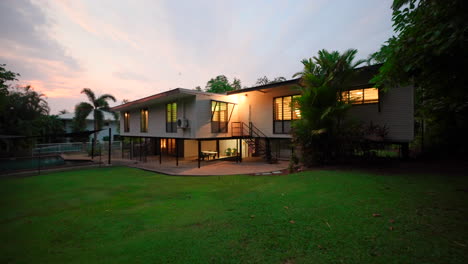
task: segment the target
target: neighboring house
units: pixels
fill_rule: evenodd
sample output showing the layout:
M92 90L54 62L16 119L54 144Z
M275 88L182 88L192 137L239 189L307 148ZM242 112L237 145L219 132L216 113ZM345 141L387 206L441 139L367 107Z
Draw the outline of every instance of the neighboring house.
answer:
M111 128L111 136L113 141L116 135L119 135L119 120L115 120L114 116L111 114L103 111L104 119L102 131L98 132L97 136L97 140L103 141L104 137L108 137L109 133L108 129ZM64 123L65 132L68 133L74 132L72 122L73 124L73 119L75 115L74 113L66 113L64 114L58 115L58 118L62 120ZM85 130L92 131L94 130L94 117L92 111L86 118L86 125ZM89 139L90 141L95 135L90 135Z
M292 152L291 145L291 123L296 119L300 119L300 110L291 104L293 98L300 95L300 91L297 87L299 79L286 81L228 92L227 94L217 94L179 88L140 99L112 108L112 110L120 112L120 123L121 136L139 138L150 145L149 154L159 155L160 153L183 157L211 158L211 154L217 157L224 157L239 153L241 157L262 155L268 160L276 158L289 158ZM389 130L385 142L407 145L413 138L414 115L413 110L413 87L392 87L384 95L367 83L376 71L377 67L363 67L351 86L344 95L355 102L348 115L364 122L384 126Z

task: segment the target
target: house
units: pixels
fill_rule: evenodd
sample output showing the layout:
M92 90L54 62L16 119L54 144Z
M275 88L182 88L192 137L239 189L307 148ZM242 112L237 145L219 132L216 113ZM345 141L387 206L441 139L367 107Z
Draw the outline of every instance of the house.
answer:
M105 137L109 137L109 133L108 129L111 128L111 136L113 141L119 134L119 120L116 120L114 116L111 113L103 112L104 119L104 123L102 128L103 130L97 133L97 141L103 141ZM64 124L65 132L68 133L73 133L73 119L75 115L74 113L66 113L64 114L58 115L58 118L62 120ZM92 111L86 118L86 126L85 130L92 131L94 130L94 115ZM89 140L91 141L93 135L91 135Z
M300 118L300 110L291 103L301 93L298 88L299 78L287 81L231 91L226 94L217 94L179 88L146 97L111 108L121 113L120 134L124 137L138 138L148 146L147 154L160 155L172 155L176 157L196 157L198 161L213 158L228 158L234 156L239 159L250 156L264 156L267 160L284 158L289 159L291 155L291 123ZM343 95L354 103L348 114L364 122L384 126L388 129L385 142L407 145L414 137L413 91L413 87L393 87L386 93L381 93L368 82L376 71L377 67L365 67L360 70L349 90Z

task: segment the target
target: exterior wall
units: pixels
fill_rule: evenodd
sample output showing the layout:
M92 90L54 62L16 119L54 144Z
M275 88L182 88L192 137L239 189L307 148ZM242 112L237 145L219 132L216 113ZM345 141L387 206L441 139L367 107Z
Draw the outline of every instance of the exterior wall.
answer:
M197 151L198 147L198 141L194 140L184 140L184 157L197 157L198 155Z
M194 118L194 122L197 128L195 135L196 138L214 138L231 137L231 123L238 121L238 114L239 108L237 104L237 95L219 95L211 94L209 95L197 95L196 107L195 108L196 117ZM212 117L211 102L213 100L231 103L228 107L228 117L231 116L230 123L229 121L227 133L212 133L211 126L211 115ZM230 115L232 110L232 116Z
M398 87L390 88L387 93L383 94L380 99L380 113L378 104L374 104L354 105L349 111L349 118L354 118L366 124L373 123L381 126L385 125L388 129L388 133L387 140L395 142L408 142L414 139L414 87L410 86Z
M121 128L121 135L124 136L151 137L176 138L192 138L197 128L195 120L196 115L195 108L195 95L194 97L171 100L154 104L149 104L145 107L141 107L128 111L130 113L130 120L129 124L130 130L129 132L124 132L124 114L126 111L121 111L120 114L122 117L120 122ZM177 104L177 119L181 118L185 118L189 120L189 128L182 129L177 127L177 132L171 133L166 132L166 104L175 101ZM148 132L141 132L140 125L140 109L144 108L148 108Z
M230 95L233 96L239 96L239 120L248 124L250 121L267 136L273 138L291 138L291 134L273 134L273 99L276 97L299 94L298 90L293 89L294 86L289 86L267 89L265 93L258 91L254 91Z
M232 137L231 123L240 121L247 124L251 122L268 137L282 139L291 139L291 134L273 134L273 99L276 97L299 94L294 85L286 85L277 87L228 95L204 93L195 94L192 96L184 94L178 99L171 100L167 98L162 100L156 100L146 106L135 108L130 111L130 132L123 132L124 121L122 117L120 126L122 136L158 137L191 139L224 138ZM372 122L379 125L385 125L389 128L388 140L396 142L407 142L412 140L414 136L414 118L413 87L394 87L380 97L380 113L378 104L354 105L349 112L349 117L368 123ZM212 99L229 103L228 116L230 120L227 133L211 133L211 103ZM185 118L189 120L189 129L177 129L177 133L166 133L166 103L177 101L177 118ZM148 132L144 133L140 132L140 108L148 107L149 116ZM187 144L185 152L187 156L191 156L193 152L187 150L191 148ZM121 116L123 117L125 111L121 111Z

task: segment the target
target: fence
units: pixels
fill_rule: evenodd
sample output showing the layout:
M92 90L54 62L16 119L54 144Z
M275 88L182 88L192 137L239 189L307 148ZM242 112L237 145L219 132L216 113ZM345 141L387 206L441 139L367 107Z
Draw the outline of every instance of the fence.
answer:
M114 159L122 158L122 141L113 141L109 147L109 142L97 142L93 152L92 142L55 143L41 144L37 144L27 152L22 152L18 155L10 155L0 158L0 175L5 174L26 171L36 171L40 173L41 170L48 168L55 168L91 164L105 164L109 163Z

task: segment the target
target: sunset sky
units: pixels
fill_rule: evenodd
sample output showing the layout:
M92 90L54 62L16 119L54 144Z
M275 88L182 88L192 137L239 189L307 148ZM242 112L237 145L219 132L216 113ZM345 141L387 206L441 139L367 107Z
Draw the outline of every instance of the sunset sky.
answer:
M375 52L392 34L390 0L371 0L247 1L171 1L139 0L129 1L103 0L71 1L62 0L0 0L0 64L7 64L6 68L21 74L21 84L29 84L46 95L53 115L64 108L72 112L75 104L87 98L79 92L85 87L89 87L99 94L108 93L116 95L118 105L124 99L132 100L179 87L192 89L198 86L204 87L210 78L223 74L231 80L235 77L242 81L242 86L252 86L258 78L265 75L270 78L281 76L290 79L293 74L301 70L300 60L314 56L320 48L343 51L349 48L359 49L358 58L367 58L369 54Z

